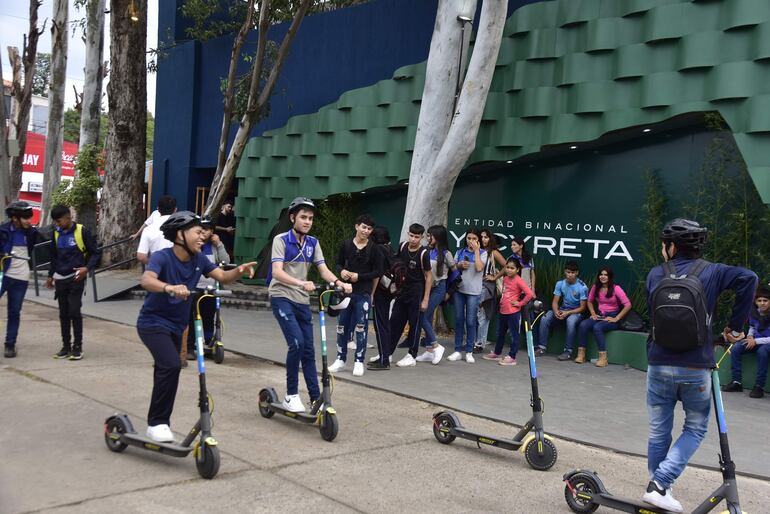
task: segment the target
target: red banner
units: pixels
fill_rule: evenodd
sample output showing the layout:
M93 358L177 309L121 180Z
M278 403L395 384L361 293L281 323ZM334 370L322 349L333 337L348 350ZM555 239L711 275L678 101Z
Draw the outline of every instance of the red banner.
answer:
M23 162L23 172L32 172L43 173L44 169L45 149L46 140L45 136L36 133L28 132L26 145ZM62 176L74 176L74 162L78 149L78 145L64 140L62 151Z

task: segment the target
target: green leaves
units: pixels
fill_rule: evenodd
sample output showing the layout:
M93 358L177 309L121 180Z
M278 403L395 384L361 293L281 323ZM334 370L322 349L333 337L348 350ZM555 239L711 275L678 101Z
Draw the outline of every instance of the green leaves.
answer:
M94 145L87 145L79 150L75 160L76 178L72 181L61 181L52 194L52 204L62 204L74 208L77 212L86 207L96 207L96 193L101 186L98 174L98 170L104 166L104 159L101 149Z

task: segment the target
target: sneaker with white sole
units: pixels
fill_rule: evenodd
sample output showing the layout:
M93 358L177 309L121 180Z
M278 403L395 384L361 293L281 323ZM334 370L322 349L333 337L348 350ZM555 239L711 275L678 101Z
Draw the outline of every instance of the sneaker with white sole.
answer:
M357 343L354 341L349 341L347 345L348 350L349 349L356 350L357 348Z
M174 442L174 436L168 424L160 424L160 425L148 426L146 433L147 437L156 442Z
M475 363L475 359L472 354L472 352L466 352L465 359L467 363Z
M370 363L379 361L380 359L380 358L379 354L370 358L369 361ZM391 364L393 359L392 355L389 357L389 361Z
M448 362L449 361L457 361L461 359L463 357L462 356L461 352L456 351L447 357Z
M439 364L444 354L445 350L445 348L441 345L436 345L433 352L433 360L430 362L434 365Z
M680 502L673 498L671 489L665 489L656 482L654 481L650 481L646 492L641 499L645 502L668 511L679 513L683 512L683 508Z
M400 367L407 367L416 366L416 362L417 362L414 357L410 354L406 354L403 358L398 361L396 365Z
M358 362L358 361L354 363L353 373L352 371L353 376L357 376L359 377L364 375L365 368L363 362Z
M329 366L328 370L333 373L335 373L344 370L346 367L346 362L341 360L342 359L336 359L334 363L333 364Z
M299 393L294 395L286 395L282 403L282 407L286 410L290 412L298 413L305 412L305 407L300 398Z
M429 351L427 350L414 359L418 362L432 362L433 358L434 358L433 351Z

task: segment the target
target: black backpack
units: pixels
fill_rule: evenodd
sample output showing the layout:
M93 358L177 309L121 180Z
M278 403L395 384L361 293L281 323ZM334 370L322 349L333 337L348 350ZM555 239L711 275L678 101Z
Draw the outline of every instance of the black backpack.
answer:
M709 263L701 259L697 259L686 274L677 275L674 265L670 262L663 263L664 277L653 290L651 304L652 338L656 344L669 351L676 353L691 351L705 344L710 344L711 332L711 317L707 310L704 289L698 277Z
M379 283L381 287L394 295L399 295L407 278L408 266L408 259L404 258L403 254L403 250L408 243L404 242L399 246L399 252L395 255L390 255L389 263L384 274ZM420 252L419 259L421 263L423 256L427 250L423 247Z

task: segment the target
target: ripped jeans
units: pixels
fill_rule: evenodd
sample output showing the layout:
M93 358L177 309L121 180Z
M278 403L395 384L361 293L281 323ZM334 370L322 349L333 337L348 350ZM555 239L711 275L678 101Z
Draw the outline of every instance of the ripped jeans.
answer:
M368 317L371 306L371 298L369 294L353 293L350 297L350 302L347 308L341 312L337 320L337 358L345 363L347 356L347 344L350 339L353 332L355 332L356 349L355 354L355 362L364 362L364 359L367 346L368 322Z
M287 395L298 394L298 378L300 362L311 401L315 400L320 397L314 350L312 316L309 305L296 303L281 297L272 297L270 301L274 316L277 320L288 346L286 365Z

